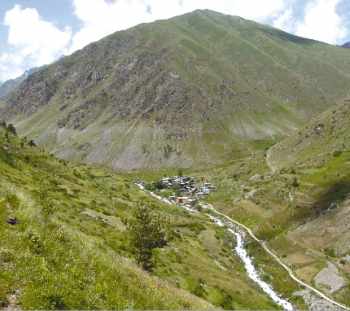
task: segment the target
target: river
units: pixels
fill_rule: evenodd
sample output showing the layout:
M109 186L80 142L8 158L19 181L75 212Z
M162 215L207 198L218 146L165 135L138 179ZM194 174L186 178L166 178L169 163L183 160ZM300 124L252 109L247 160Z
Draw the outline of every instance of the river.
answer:
M243 263L246 271L249 278L257 284L277 305L281 306L284 310L289 311L295 310L290 302L282 298L279 294L274 291L273 287L263 280L261 278L251 258L248 254L245 248L244 235L239 228L230 223L208 213L208 217L218 226L227 228L228 232L230 232L236 241L236 244L233 248L234 251ZM136 184L142 191L146 192L153 197L167 204L171 205L173 203L168 200L150 191L147 191L142 184ZM188 212L198 212L193 209L185 208Z

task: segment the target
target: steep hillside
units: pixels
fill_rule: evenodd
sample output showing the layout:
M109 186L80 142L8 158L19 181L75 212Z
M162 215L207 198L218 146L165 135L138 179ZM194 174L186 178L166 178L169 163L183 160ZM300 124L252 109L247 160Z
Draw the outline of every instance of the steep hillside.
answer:
M81 50L30 76L16 91L7 98L7 107L0 112L9 120L14 121L21 132L47 147L61 158L107 164L116 169L148 168L181 166L188 167L216 164L247 152L254 140L281 136L294 130L310 117L324 110L328 103L348 96L350 80L350 54L344 49L301 38L237 17L227 16L209 11L197 11L190 14L133 28L110 36Z
M32 142L19 138L13 134L13 128L6 129L1 125L0 135L0 305L30 309L123 309L127 308L144 309L211 309L215 307L230 309L271 309L276 307L247 276L238 257L232 254L232 240L225 231L212 224L206 216L190 214L179 208L161 205L138 190L129 178L107 172L103 170L82 165L78 166L55 158L34 146ZM154 271L148 274L136 265L134 254L130 246L130 229L128 225L133 218L135 208L141 204L146 206L165 219L168 227L168 245L154 252Z
M272 248L283 257L285 262L294 269L297 275L345 304L350 305L350 200L350 102L345 100L313 119L310 123L295 134L270 148L264 147L262 151L247 158L238 160L226 166L218 168L211 173L220 190L209 199L226 213L252 227L260 238L268 241Z
M300 226L288 233L288 239L295 241L306 250L310 250L319 255L313 257L319 257L319 262L324 261L323 270L314 274L315 282L329 291L342 297L349 297L350 283L350 232L349 228L350 218L350 124L349 116L350 110L350 101L346 100L315 119L297 134L273 147L270 152L270 162L272 166L283 171L294 171L299 184L298 191L295 196L296 204L301 210L308 210L307 217Z
M17 78L6 81L4 83L0 84L0 99L3 99L19 86L29 75L39 70L39 68L34 68L25 72L24 74Z
M350 121L349 117L350 111L350 100L346 100L317 117L304 128L294 135L278 144L273 147L269 152L269 161L272 166L276 168L280 168L291 165L299 169L319 168L326 164L330 159L340 157L343 152L347 152L350 148Z

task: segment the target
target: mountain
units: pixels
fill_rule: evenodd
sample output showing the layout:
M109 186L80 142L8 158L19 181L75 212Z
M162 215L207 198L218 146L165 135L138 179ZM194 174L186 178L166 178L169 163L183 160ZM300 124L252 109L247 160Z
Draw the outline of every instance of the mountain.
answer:
M350 42L348 42L343 45L341 46L345 48L350 48Z
M329 109L313 118L297 131L271 147L270 142L260 143L260 151L254 152L249 156L234 160L213 170L203 170L198 172L198 176L208 176L218 187L218 191L209 198L210 202L224 213L250 227L260 239L266 242L301 279L322 291L337 301L350 306L350 232L349 228L350 216L350 100L347 99L333 103ZM261 258L254 254L255 262L261 262ZM307 293L299 293L308 300ZM325 310L326 306L319 306L318 310Z
M311 117L328 108L329 104L347 96L350 79L350 55L346 50L319 42L305 39L237 17L229 16L205 10L149 24L144 24L128 30L116 33L32 74L12 93L6 98L6 104L0 113L8 120L15 123L20 133L36 140L39 144L44 145L61 158L108 165L116 169L132 169L170 167L203 167L220 163L250 153L255 147L255 142L267 139L275 139L291 133Z
M270 161L273 166L277 168L287 167L293 165L301 169L307 169L321 167L331 159L340 155L344 152L350 151L350 121L348 117L350 112L350 99L347 99L313 119L310 123L296 134L276 145L270 151Z
M285 237L286 244L299 245L292 251L288 251L295 258L302 253L307 254L305 260L312 263L300 269L305 276L310 278L307 271L314 271L312 278L319 288L324 288L329 293L346 304L350 303L350 289L347 285L350 281L348 272L350 267L349 255L350 251L350 233L349 228L350 214L350 121L348 117L350 112L350 100L348 99L339 103L319 116L315 117L308 125L287 139L272 147L269 152L269 164L285 177L292 173L293 178L297 181L295 191L292 196L295 206L294 215L299 214L299 226L289 224L290 231ZM326 281L322 277L330 278L334 277L338 278L337 284ZM320 268L315 269L317 264Z
M98 309L123 309L132 306L136 309L164 309L177 310L190 309L197 310L218 308L233 309L272 309L277 307L248 277L238 256L232 255L232 241L228 239L224 229L215 226L205 214L190 214L179 207L163 205L142 192L133 184L133 177L113 173L100 168L74 164L56 158L37 147L32 142L15 136L13 127L0 124L0 131L0 268L0 304L2 309L10 304L10 308L46 310L51 309L75 310ZM150 272L143 271L136 263L136 257L130 242L131 229L128 225L133 221L135 208L145 206L165 220L167 228L167 244L160 249L154 250L154 269ZM290 293L295 288L284 282ZM249 249L255 249L252 242Z
M14 80L10 80L6 81L0 85L0 99L5 97L21 83L25 78L20 81L15 79Z
M31 69L26 71L24 74L19 77L15 79L8 80L0 84L0 100L5 98L9 93L15 89L30 75L35 72L39 70L39 68L33 68Z

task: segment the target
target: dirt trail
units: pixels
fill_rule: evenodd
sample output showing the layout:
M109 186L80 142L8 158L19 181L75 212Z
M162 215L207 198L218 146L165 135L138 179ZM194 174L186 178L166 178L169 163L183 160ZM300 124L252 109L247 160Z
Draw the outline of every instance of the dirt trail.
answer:
M283 269L287 271L288 274L294 281L314 294L340 309L350 311L350 307L337 302L319 290L299 279L294 273L291 268L284 263L281 258L280 258L268 247L264 241L262 241L256 237L252 230L245 225L218 211L212 205L208 204L202 204L203 208L213 212L217 215L222 217L233 224L239 227L249 234L249 236L259 244ZM139 189L147 193L142 185L137 185ZM165 203L172 203L164 202L163 199L158 196L152 196L159 199Z
M277 169L272 163L271 159L271 155L272 149L274 147L272 147L268 149L266 153L266 163L272 173L274 173L278 170Z
M306 288L318 296L322 298L327 301L333 305L338 307L344 310L348 310L350 311L349 307L337 302L319 290L306 283L298 278L294 273L291 268L286 265L273 251L268 248L265 242L258 239L254 234L250 228L239 222L220 212L215 209L214 207L210 206L210 209L216 214L221 216L231 222L237 225L246 231L250 236L252 238L261 245L266 252L281 266L285 269L290 277L296 282L300 285Z

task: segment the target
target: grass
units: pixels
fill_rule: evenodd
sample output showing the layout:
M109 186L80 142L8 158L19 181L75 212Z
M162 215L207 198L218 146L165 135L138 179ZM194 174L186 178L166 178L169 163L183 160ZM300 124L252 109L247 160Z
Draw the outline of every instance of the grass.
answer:
M262 151L252 153L249 157L239 159L225 164L212 170L202 171L198 170L194 174L198 176L204 176L218 187L218 191L208 197L209 202L226 214L250 227L260 239L267 241L271 248L303 279L312 284L316 274L322 270L328 260L336 263L343 278L349 279L348 270L339 263L349 247L345 237L348 232L342 227L345 220L341 218L346 216L347 200L350 192L349 183L349 169L350 155L347 150L327 157L324 165L317 168L313 167L309 169L296 166L285 167L273 175L267 167L265 157L267 147L273 143L257 141L255 146ZM281 293L286 297L293 297L295 303L304 309L302 300L293 296L293 293L299 289L295 282L289 279L284 270L277 266L271 264L271 258L259 247L253 243L248 243L249 251L269 282ZM350 290L346 287L332 296L345 304L350 304L346 294ZM299 254L310 256L307 262L302 264L295 261ZM333 202L337 202L337 209L331 212L326 211ZM255 194L250 197L246 197L253 189Z
M204 216L190 215L176 207L163 206L138 190L133 184L134 175L120 175L101 168L75 164L59 160L36 147L30 147L27 142L1 129L0 134L0 298L2 307L8 303L8 296L15 293L20 307L25 309L206 309L214 307L248 309L272 309L277 307L247 277L240 261L232 252L232 241L222 230L217 228ZM135 263L134 256L129 245L128 222L133 216L133 209L139 204L145 204L167 219L169 223L171 234L168 246L155 252L155 271L151 274L142 271ZM16 218L18 222L15 226L7 223L8 218Z

